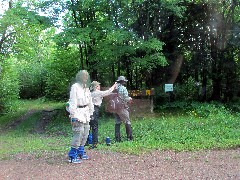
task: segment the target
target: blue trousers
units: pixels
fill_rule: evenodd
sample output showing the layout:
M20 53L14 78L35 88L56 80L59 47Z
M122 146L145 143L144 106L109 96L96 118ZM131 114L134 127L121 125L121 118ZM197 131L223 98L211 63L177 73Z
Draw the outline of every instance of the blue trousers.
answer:
M99 113L100 107L98 106L94 106L94 112L90 122L90 128L92 131L92 142L93 144L97 144L98 142L98 129Z

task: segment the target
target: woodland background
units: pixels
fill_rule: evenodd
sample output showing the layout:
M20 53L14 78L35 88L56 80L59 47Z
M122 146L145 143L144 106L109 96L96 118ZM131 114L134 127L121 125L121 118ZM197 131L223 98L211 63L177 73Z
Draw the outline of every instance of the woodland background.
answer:
M98 80L104 86L110 86L116 80L119 75L124 75L129 80L127 86L129 90L155 89L154 102L156 106L168 102L197 101L204 102L217 101L225 103L239 102L240 94L240 1L236 0L115 0L54 0L50 1L34 0L29 1L19 0L1 0L0 5L0 113L12 112L18 107L18 99L33 99L38 98L63 102L67 101L70 86L74 79L76 73L81 69L89 70L92 80ZM170 93L165 93L163 88L166 83L174 84L174 91Z

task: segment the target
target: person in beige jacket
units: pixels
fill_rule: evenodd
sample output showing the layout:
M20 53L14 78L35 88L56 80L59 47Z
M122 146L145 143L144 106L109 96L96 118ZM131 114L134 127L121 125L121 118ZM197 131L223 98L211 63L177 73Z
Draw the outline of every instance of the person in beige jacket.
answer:
M98 143L98 131L99 113L100 107L102 103L103 97L105 97L109 95L115 88L116 87L116 83L110 88L108 90L102 91L100 89L100 83L97 81L93 81L91 84L90 88L92 99L94 106L94 112L92 117L91 115L90 128L92 131L92 147L90 148L96 148Z
M69 116L71 120L72 130L73 134L71 142L71 148L69 152L68 153L69 158L69 162L74 163L81 163L80 158L83 159L88 159L88 157L84 149L84 146L87 140L89 134L90 126L89 124L90 120L90 116L93 115L94 109L91 93L89 89L90 81L89 73L85 70L81 70L77 73L76 78L76 83L75 83L71 86L70 95L69 102L68 100L69 106L69 111L70 115Z

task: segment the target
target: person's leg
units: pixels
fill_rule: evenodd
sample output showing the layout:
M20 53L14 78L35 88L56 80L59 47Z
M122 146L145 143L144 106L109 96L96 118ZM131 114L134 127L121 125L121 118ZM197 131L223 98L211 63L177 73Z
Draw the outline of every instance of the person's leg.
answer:
M132 129L131 124L125 124L126 129L127 139L128 141L132 141L133 139L132 133Z
M84 128L83 132L82 139L80 139L80 146L84 146L87 140L89 133L90 127L89 122L85 122L87 123L83 123L83 130Z
M117 142L121 142L121 135L120 130L121 120L118 114L114 114L115 118L115 141Z
M95 106L94 109L95 110L93 115L94 117L93 121L92 122L92 136L93 148L96 148L97 147L98 139L98 128L99 112L99 107Z
M77 121L72 125L72 127L73 135L71 143L71 147L77 148L81 145L84 133L84 123Z
M129 113L128 109L122 109L120 113L119 111L119 116L121 120L125 123L127 138L127 140L131 140L129 141L133 140L132 131L131 123L130 120Z
M87 123L82 123L83 125L83 130L84 128L83 134L80 140L80 146L78 148L78 152L79 156L83 159L88 159L88 155L87 157L84 147L84 146L87 140L89 133L90 127L89 122L85 122Z
M80 121L74 121L76 122L72 122L72 130L73 134L71 142L71 148L69 152L68 153L69 158L69 162L76 163L80 163L80 161L78 157L78 152L77 150L80 144L80 140L82 136L84 130L83 127L83 123L78 122Z
M93 125L94 117L92 114L90 117L90 123L89 121L90 128L88 138L86 142L85 146L92 145L92 133Z

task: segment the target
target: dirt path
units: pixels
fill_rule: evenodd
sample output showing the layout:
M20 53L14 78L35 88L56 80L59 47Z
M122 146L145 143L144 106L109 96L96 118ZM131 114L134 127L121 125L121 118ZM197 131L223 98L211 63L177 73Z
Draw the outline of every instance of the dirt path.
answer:
M189 152L183 152L177 153L170 151L165 151L163 152L157 151L147 154L139 156L108 152L104 152L96 150L88 150L87 152L91 159L83 161L81 164L70 164L66 162L68 156L59 156L52 154L47 154L40 158L38 158L23 154L19 154L19 155L10 160L4 160L0 161L0 179L7 180L24 180L29 179L38 180L73 179L96 180L118 180L122 179L127 180L154 180L158 179L161 180L174 179L178 180L183 179L200 180L204 179L229 180L240 180L240 148L232 150Z

